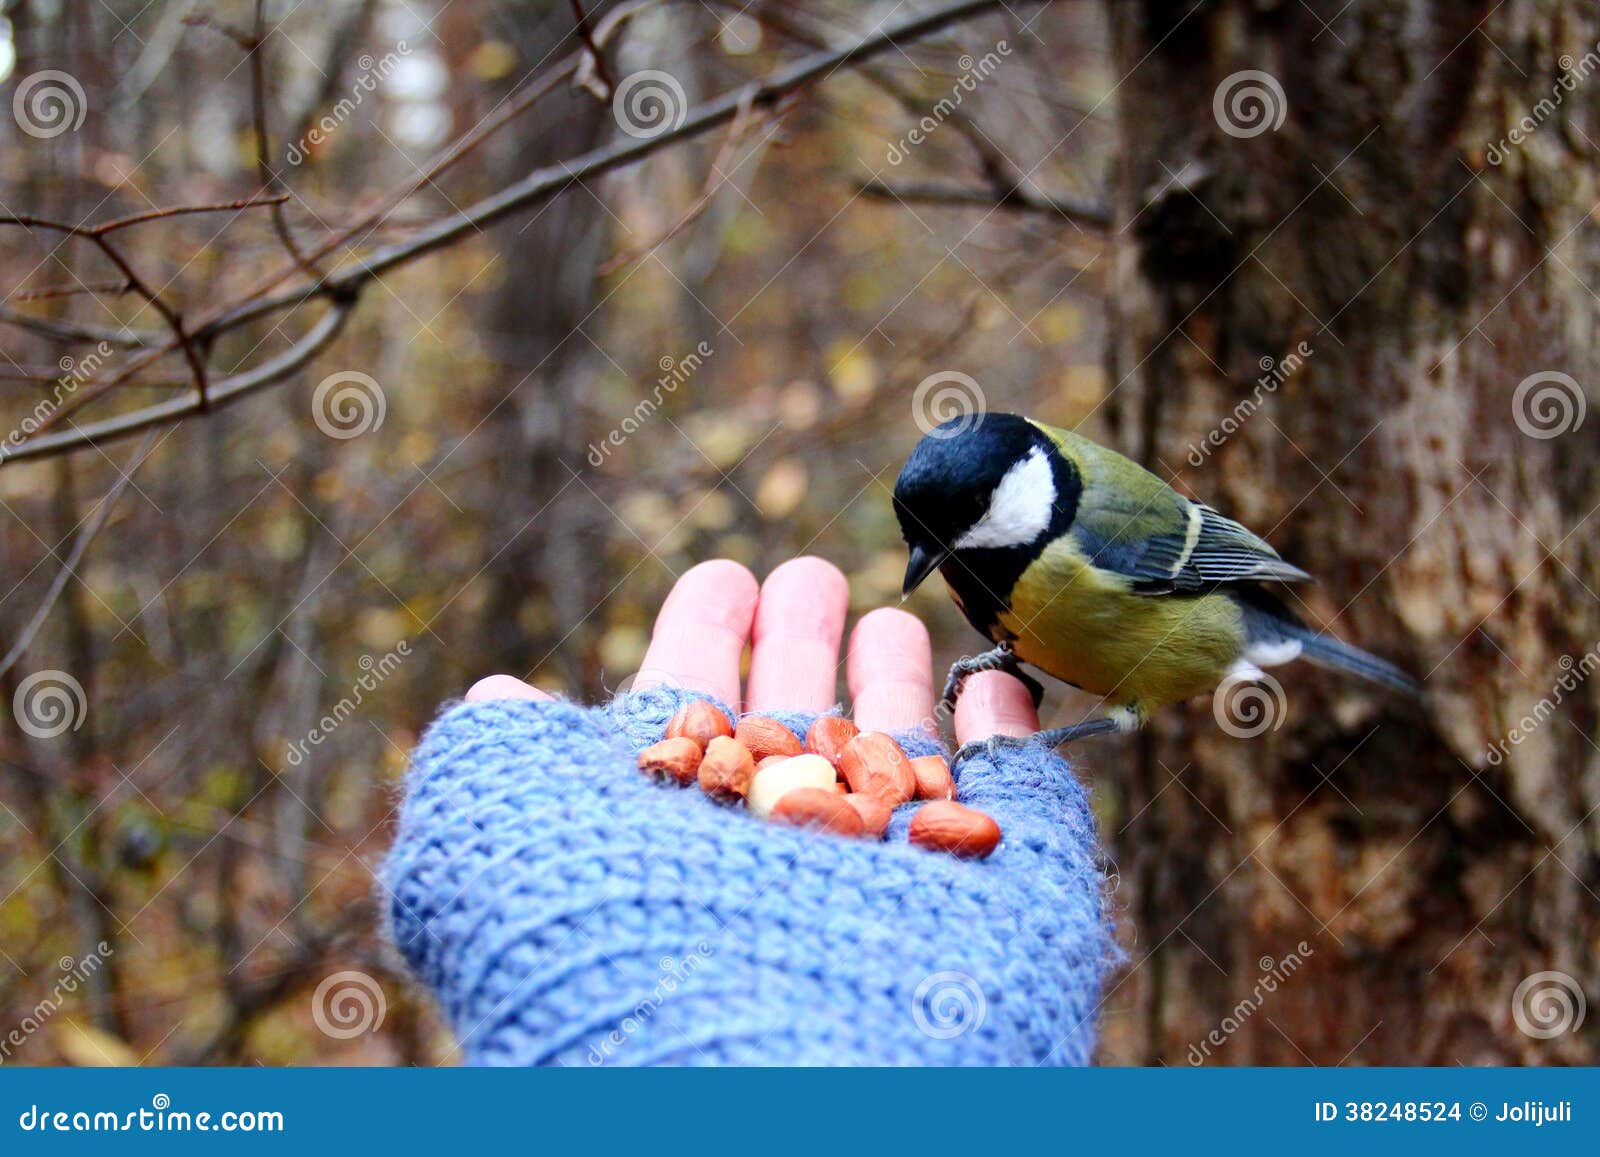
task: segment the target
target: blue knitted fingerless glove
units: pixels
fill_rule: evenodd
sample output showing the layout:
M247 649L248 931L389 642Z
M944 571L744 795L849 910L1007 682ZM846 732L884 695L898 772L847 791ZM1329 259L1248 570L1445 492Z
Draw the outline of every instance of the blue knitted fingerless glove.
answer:
M1062 759L1034 746L967 760L958 770L960 799L994 816L1005 836L989 860L973 862L919 849L905 842L914 803L897 810L885 843L778 826L638 772L633 762L692 693L661 689L621 696L602 709L557 702L495 701L452 706L426 731L406 781L397 839L383 871L394 939L419 978L437 995L470 1062L486 1064L1084 1064L1090 1059L1102 978L1118 956L1109 936L1093 819L1083 791ZM940 749L921 735L899 737L912 756ZM814 717L778 715L800 736Z

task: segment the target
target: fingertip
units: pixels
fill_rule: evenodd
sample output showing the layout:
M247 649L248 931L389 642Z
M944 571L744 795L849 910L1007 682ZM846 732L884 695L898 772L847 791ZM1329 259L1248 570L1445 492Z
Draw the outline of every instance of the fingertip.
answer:
M824 559L814 556L801 556L786 561L772 570L760 588L760 599L783 601L793 595L801 596L795 604L816 609L820 618L832 618L836 609L841 616L848 603L849 591L847 579L838 567ZM760 628L759 610L756 628ZM792 610L793 606L785 606L784 610Z
M868 636L884 644L890 644L911 651L929 650L931 664L931 643L926 627L917 615L896 607L879 607L863 615L857 625L857 632L867 632Z
M751 571L738 561L723 558L705 561L695 565L680 576L668 601L681 590L688 594L704 594L712 596L730 608L729 620L739 619L741 611L746 625L754 612L761 586Z
M964 683L956 705L955 726L958 744L980 741L997 735L1020 737L1031 735L1041 728L1029 689L1019 680L1003 671L981 671L970 676Z
M550 701L554 698L548 693L512 676L504 674L495 674L479 680L467 691L464 697L467 702L478 702L500 700Z
M817 557L803 556L783 562L768 575L761 587L752 632L752 649L745 704L751 710L761 711L777 709L824 710L836 701L839 645L843 634L849 599L848 581L835 565Z
M703 690L730 704L739 701L739 662L751 629L760 588L750 570L734 560L718 559L697 564L678 578L659 611L646 655L633 685L636 691L663 684Z
M934 701L931 646L926 628L916 616L896 608L879 608L862 617L852 634L847 663L847 679L856 720L863 729L894 732L921 727L933 731L932 717Z

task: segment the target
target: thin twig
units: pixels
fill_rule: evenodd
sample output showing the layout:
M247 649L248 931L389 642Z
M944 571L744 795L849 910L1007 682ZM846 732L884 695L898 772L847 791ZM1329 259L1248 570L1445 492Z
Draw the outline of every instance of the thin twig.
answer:
M1057 196L1043 197L1015 188L1001 192L986 188L970 188L929 183L892 184L876 179L857 182L856 190L865 197L908 203L918 203L965 207L970 206L1009 211L1035 213L1058 217L1093 232L1103 232L1112 222L1111 212L1102 206Z
M127 280L130 289L148 302L170 327L194 376L199 408L203 410L208 404L206 368L193 339L185 330L181 314L166 303L138 274L116 246L103 233L90 233L90 238Z
M265 0L255 0L253 30L246 49L249 68L251 102L258 178L264 190L278 190L283 188L283 182L271 163L266 106L265 51ZM273 227L288 254L307 276L318 279L323 271L301 251L291 232L283 206L286 194L272 203L271 214Z
M103 498L79 533L39 606L26 624L9 652L0 661L0 678L4 677L27 650L51 612L70 578L74 576L86 550L108 520L118 501L153 448L157 431L151 429L120 473L118 480Z
M738 114L710 165L701 190L689 207L662 233L652 241L615 255L599 266L594 276L603 278L638 261L678 234L701 216L710 205L716 194L727 181L733 155L756 122L767 119L762 116L752 116L748 106Z
M581 0L569 0L574 16L575 28L587 51L593 78L599 82L599 91L591 89L600 100L609 101L616 90L601 48L595 39L588 17Z
M112 220L93 227L93 231L102 235L135 225L186 215L236 211L257 207L278 205L289 199L287 194L270 196L260 196L224 202L172 207L144 212Z
M947 124L966 142L976 157L987 181L996 188L1014 188L1022 179L1022 175L1010 159L976 126L966 112L959 108L950 108L943 115L943 124ZM927 112L928 100L901 83L885 68L868 65L860 70L861 76L891 97L911 116L919 118ZM780 7L762 7L755 15L759 22L791 40L811 48L827 47L827 40L819 33L796 24ZM722 3L723 7L739 7L735 4Z
M120 281L46 287L28 290L19 290L10 295L13 301L31 301L53 299L82 295L107 296L115 296L130 292L130 287L124 282Z
M61 342L103 342L113 345L133 348L155 346L163 340L159 333L143 332L125 328L118 329L56 319L35 317L0 305L0 322L31 331Z
M0 214L0 224L42 229L90 241L123 275L124 284L120 292L133 292L146 301L161 317L170 329L190 368L197 391L198 408L204 410L208 404L207 371L192 334L186 332L180 312L172 307L139 275L110 238L111 233L133 226L187 214L234 210L278 203L282 198L255 198L231 203L172 207L118 218L93 226L79 225L28 214Z
M68 235L89 238L101 237L128 227L185 215L236 211L250 208L279 204L288 199L288 193L282 195L255 197L231 201L167 207L116 218L94 225L73 224L59 220L26 214L0 214L0 225L9 224L58 232Z

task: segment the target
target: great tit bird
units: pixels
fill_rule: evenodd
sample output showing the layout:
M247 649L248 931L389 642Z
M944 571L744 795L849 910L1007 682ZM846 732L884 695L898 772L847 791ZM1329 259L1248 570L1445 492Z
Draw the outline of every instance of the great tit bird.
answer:
M967 674L997 667L1022 676L1039 699L1040 687L1017 668L1020 661L1103 698L1105 716L1035 736L1050 747L1092 735L1137 729L1158 707L1210 691L1226 679L1262 678L1261 669L1302 657L1415 696L1417 683L1391 663L1309 628L1262 584L1307 581L1311 576L1282 559L1265 540L1206 505L1186 498L1134 462L1081 436L1012 414L992 412L950 420L929 432L915 448L895 484L894 507L910 556L903 589L907 595L938 568L967 620L998 647L953 666L944 697L952 705Z

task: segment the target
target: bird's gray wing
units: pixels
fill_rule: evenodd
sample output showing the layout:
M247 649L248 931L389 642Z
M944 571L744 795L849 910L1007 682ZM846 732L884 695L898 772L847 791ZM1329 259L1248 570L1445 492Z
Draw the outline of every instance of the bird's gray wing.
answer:
M1268 543L1236 521L1168 489L1167 495L1146 495L1141 509L1131 509L1123 497L1107 501L1094 495L1091 488L1085 490L1073 530L1081 548L1096 566L1129 578L1135 590L1148 594L1199 593L1229 584L1255 581L1306 582L1310 575L1282 559Z

